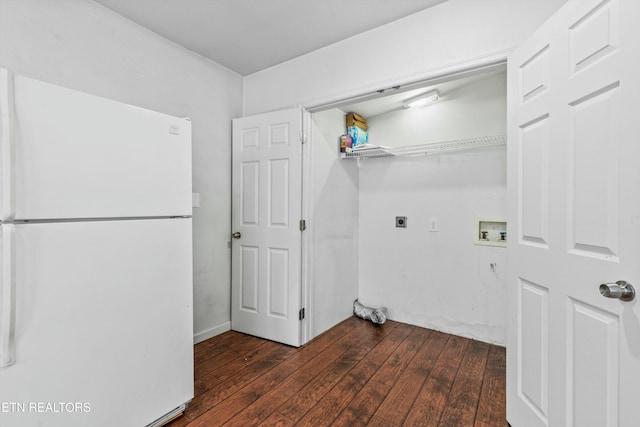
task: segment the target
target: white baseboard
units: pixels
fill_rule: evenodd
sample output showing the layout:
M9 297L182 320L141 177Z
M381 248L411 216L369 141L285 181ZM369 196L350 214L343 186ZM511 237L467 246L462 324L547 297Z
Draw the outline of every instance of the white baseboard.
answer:
M218 335L228 331L231 329L231 322L225 322L225 323L209 329L199 332L194 335L194 344L201 342Z

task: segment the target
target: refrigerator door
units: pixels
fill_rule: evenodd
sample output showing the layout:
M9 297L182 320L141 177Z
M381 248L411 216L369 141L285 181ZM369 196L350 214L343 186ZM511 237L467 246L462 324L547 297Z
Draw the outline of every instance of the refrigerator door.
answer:
M20 76L3 70L0 88L0 105L2 115L3 191L3 202L14 206L3 206L4 220L37 219L191 216L191 124L189 120L174 117Z
M193 398L191 218L166 219L15 224L16 323L15 328L15 363L0 369L0 402L10 402L0 413L0 426L144 426Z

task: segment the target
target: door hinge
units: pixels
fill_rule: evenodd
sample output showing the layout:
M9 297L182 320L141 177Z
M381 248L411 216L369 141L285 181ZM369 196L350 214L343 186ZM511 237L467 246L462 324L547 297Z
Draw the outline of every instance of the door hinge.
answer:
M302 219L301 218L299 225L300 231L305 231L307 227L306 224L306 220Z
M304 319L305 317L305 308L301 308L299 311L299 319L300 321Z
M307 142L307 138L305 134L301 134L300 139L301 144L305 144Z

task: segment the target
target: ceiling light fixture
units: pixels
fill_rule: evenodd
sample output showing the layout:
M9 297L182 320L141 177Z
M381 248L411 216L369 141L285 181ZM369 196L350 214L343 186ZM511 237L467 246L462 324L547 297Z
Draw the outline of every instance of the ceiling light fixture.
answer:
M432 104L438 101L440 96L438 90L433 90L408 99L403 102L403 107L408 108L424 106Z

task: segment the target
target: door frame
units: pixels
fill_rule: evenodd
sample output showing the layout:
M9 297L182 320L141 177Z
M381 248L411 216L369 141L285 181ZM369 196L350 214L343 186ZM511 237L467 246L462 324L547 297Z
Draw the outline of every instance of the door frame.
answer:
M302 200L301 215L307 224L307 229L301 232L301 308L305 308L305 317L301 320L300 331L300 340L301 346L304 345L313 338L311 335L313 320L315 313L311 308L313 303L313 299L311 290L313 285L312 277L313 271L313 245L311 245L313 232L313 211L311 204L313 188L312 181L313 171L312 173L311 150L312 139L311 130L311 113L305 108L301 106L302 123L301 180Z

